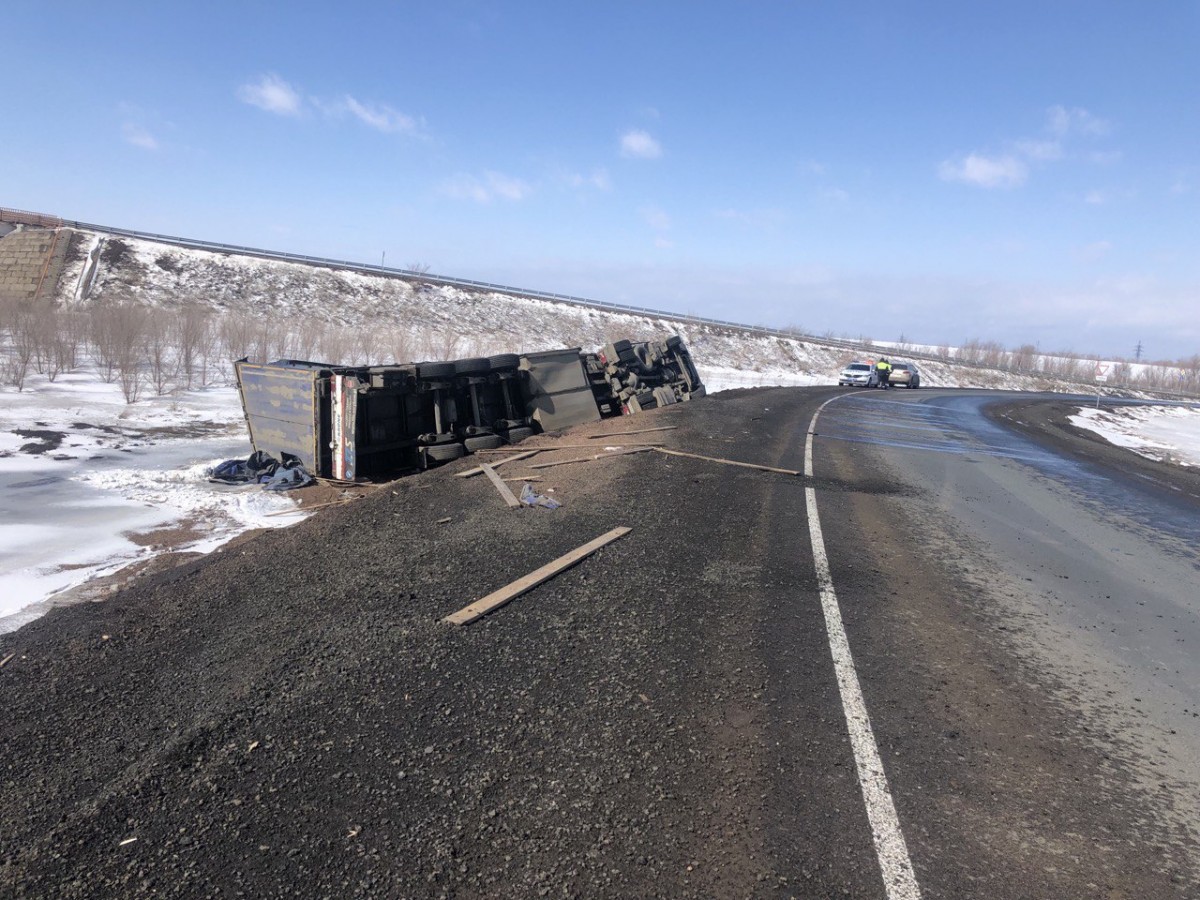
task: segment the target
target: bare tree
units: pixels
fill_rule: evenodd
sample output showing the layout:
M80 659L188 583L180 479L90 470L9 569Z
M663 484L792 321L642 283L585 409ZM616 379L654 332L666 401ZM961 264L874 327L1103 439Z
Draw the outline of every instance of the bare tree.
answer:
M142 356L149 366L149 380L157 396L162 396L168 392L174 380L177 369L172 328L170 318L174 315L160 309L146 310L143 329L143 345Z
M238 313L224 315L219 324L219 344L225 359L230 362L252 355L255 330L254 319Z
M179 368L186 388L190 389L194 386L199 370L204 368L203 353L207 333L212 333L212 314L205 308L193 304L183 308L173 319L171 324L172 339L175 344Z
M30 315L26 307L14 300L4 303L4 319L9 337L9 347L3 362L3 374L5 382L22 392L35 352L35 340L31 332Z
M140 397L142 386L142 352L147 324L148 312L144 306L128 303L106 305L94 309L91 318L93 343L97 361L106 382L119 381L126 403L133 403Z
M414 343L411 332L406 327L393 327L387 332L386 343L393 362L404 363L414 361Z

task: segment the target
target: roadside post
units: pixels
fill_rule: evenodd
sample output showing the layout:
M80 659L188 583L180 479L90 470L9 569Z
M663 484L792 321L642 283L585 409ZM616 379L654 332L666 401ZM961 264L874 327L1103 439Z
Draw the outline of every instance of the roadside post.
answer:
M1107 361L1098 361L1095 366L1094 379L1097 384L1097 394L1096 407L1100 409L1101 389L1100 385L1107 382L1109 374L1115 365L1115 363Z

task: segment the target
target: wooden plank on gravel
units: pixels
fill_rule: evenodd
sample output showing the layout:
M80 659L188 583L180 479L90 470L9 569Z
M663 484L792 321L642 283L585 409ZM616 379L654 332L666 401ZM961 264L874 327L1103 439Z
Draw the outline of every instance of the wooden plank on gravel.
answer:
M444 622L459 625L468 624L536 587L610 543L629 533L633 529L623 526L619 526L498 590L444 618Z
M3 658L0 662L0 668L2 668L17 655L15 652L9 654Z
M511 456L506 457L490 464L493 468L497 468L510 462L527 458L542 452L538 449L534 449L521 452ZM459 473L455 473L454 477L459 478L465 478L484 473L482 467L477 467Z
M603 434L591 435L588 439L597 440L609 438L663 431L676 429L679 426L664 426Z
M338 500L304 506L298 505L293 509L282 510L265 513L264 516L268 517L288 515L298 513L336 506L342 506L350 504L362 499L362 495L359 495Z
M729 465L796 476L802 475L799 471L743 462L720 458L709 457L686 452L656 447L659 452L670 455L697 459Z
M596 444L564 444L560 445L547 445L536 448L542 452L551 452L559 450L574 449L582 449L595 450ZM654 447L661 446L663 442L647 441L640 441L635 443L639 448ZM480 453L499 452L491 450L481 450L474 453Z
M521 506L520 502L510 489L490 465L484 464L480 467L510 508L518 508Z
M568 459L528 465L528 469L541 469L561 465L580 462L587 462L653 450L661 448L649 446L641 446L628 448L606 453L597 454L590 456L572 458Z

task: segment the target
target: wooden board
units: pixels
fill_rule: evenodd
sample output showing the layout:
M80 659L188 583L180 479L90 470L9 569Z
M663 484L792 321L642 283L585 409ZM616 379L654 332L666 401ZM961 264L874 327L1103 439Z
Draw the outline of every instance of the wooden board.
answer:
M595 455L528 465L529 469L541 469L566 464L604 459L657 449L657 447L643 446L619 450Z
M504 458L490 464L493 468L497 468L510 462L527 458L542 452L538 449L534 449L518 453ZM459 473L455 473L454 477L461 478L471 477L475 475L482 474L483 470L480 466Z
M634 430L593 435L589 436L589 439L596 440L632 435L676 429L679 426L661 426L657 427Z
M551 452L559 450L574 449L583 449L592 450L596 449L596 444L563 444L559 445L549 445L538 447L537 450L544 452ZM639 447L654 447L661 446L663 442L647 441L640 441L635 443ZM473 451L479 453L503 452L504 451L486 450Z
M495 487L507 505L511 508L518 508L521 506L520 502L510 489L490 465L485 464L480 467Z
M619 526L498 590L446 617L443 621L458 625L468 624L536 587L610 543L629 533L633 529L623 526Z
M662 453L675 456L686 457L736 466L796 476L802 475L799 471L742 462L726 459L709 457L696 454L656 447L655 449Z

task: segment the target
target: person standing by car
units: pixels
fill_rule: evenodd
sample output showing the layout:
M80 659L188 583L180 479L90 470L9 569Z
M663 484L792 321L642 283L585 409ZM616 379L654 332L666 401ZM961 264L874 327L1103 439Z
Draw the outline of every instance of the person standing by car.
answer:
M881 357L876 364L875 369L876 379L878 386L886 390L890 387L889 383L891 370L891 366L886 357Z

